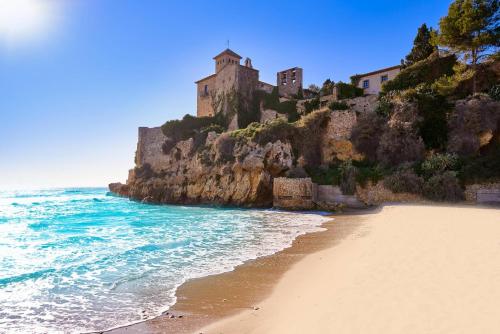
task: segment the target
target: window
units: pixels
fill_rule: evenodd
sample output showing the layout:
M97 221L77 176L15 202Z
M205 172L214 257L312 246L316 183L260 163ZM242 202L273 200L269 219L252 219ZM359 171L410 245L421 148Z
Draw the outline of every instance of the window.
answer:
M205 85L204 87L204 91L205 95L208 95L208 85Z
M382 75L381 78L381 83L386 82L384 81L388 81L388 75Z
M362 84L363 85L363 89L365 89L369 88L369 80L364 80Z

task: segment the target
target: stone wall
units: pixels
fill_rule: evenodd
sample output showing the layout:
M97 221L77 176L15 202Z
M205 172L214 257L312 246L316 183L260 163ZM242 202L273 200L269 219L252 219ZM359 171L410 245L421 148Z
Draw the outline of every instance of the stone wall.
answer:
M354 160L358 160L362 159L361 154L357 153L350 139L351 131L357 120L357 116L355 112L351 111L332 111L330 114L330 120L328 123L325 133L322 138L321 148L322 160L322 164L328 164L334 160L344 161L349 159Z
M349 109L347 110L357 113L374 112L378 105L378 95L367 95L349 99L344 99L340 101L344 102L348 105ZM335 95L326 95L321 97L320 98L320 109L327 108L331 102L335 101L339 101L337 98ZM305 110L304 105L305 101L310 101L313 99L305 99L297 101L297 109L299 113L303 114Z
M335 209L340 207L359 208L363 208L365 207L364 203L360 202L355 196L349 195L344 195L338 186L326 185L317 185L317 191L316 200L317 204L320 208L329 209Z
M275 86L272 85L265 82L259 81L258 84L257 89L261 90L269 94L272 93L272 92L275 87Z
M351 111L353 111L357 113L374 112L376 109L378 105L378 96L376 95L367 95L365 96L358 97L351 99L347 99L345 100Z
M169 163L169 159L167 155L163 154L162 149L163 144L167 138L162 132L160 127L149 128L147 127L139 127L138 132L138 141L136 155L136 165L141 166L148 163L154 170L160 170L164 166Z
M466 186L465 192L464 193L466 202L477 203L500 203L500 182L496 183L476 184Z
M243 66L239 65L237 72L237 81L238 79L237 86L238 92L244 96L245 98L249 100L253 98L253 92L258 88L259 84L259 71L255 69L248 67Z
M274 178L273 185L273 205L278 208L293 209L313 209L315 206L315 201L316 185L312 182L311 178L296 178L296 179L281 177Z
M407 193L395 193L388 189L384 187L383 182L381 181L376 184L372 184L370 181L364 188L357 184L356 195L359 200L367 205L379 205L385 203L395 202L404 203L422 203L429 202L419 195Z
M287 119L287 115L278 113L274 110L270 109L265 109L261 111L261 113L260 122L262 123L279 118Z
M299 210L300 209L313 209L317 208L321 209L334 210L346 207L353 208L364 208L365 204L358 200L356 196L344 195L338 186L324 185L318 185L312 182L311 178L290 178L280 177L274 179L273 186L273 205L278 208Z
M197 117L212 116L214 113L212 105L212 96L215 92L215 75L211 76L196 82L197 86Z

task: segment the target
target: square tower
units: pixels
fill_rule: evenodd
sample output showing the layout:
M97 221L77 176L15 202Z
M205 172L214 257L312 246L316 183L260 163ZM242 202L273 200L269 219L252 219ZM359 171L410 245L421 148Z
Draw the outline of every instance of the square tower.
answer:
M277 73L277 85L280 96L289 96L297 94L300 88L302 88L303 72L302 68L295 67L285 70L281 71Z
M222 52L213 58L215 61L215 73L217 73L223 68L227 65L233 64L240 65L240 60L243 58L237 54L233 51L229 49L227 49Z

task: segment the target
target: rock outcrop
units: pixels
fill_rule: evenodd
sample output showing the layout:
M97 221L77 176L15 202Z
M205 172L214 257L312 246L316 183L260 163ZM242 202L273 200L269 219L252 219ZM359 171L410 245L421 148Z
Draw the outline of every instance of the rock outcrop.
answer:
M152 161L142 156L138 156L137 161L143 161L131 171L126 185L116 184L110 184L110 191L141 201L156 203L180 203L191 204L200 203L221 204L245 206L272 206L272 178L282 175L292 167L293 155L290 144L278 141L261 146L255 143L236 139L226 133L221 135L212 132L207 135L204 145L197 146L192 138L188 140L179 142L167 153L156 153L163 155L159 161L153 156L149 157ZM145 152L143 145L152 145L149 139L147 143L138 142L138 152Z

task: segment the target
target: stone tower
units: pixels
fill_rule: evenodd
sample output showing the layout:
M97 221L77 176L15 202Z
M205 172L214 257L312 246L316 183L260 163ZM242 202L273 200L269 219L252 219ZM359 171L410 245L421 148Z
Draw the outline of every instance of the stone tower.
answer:
M287 96L296 95L302 86L303 76L303 72L302 68L296 67L281 71L277 73L277 85L279 92L279 96Z

